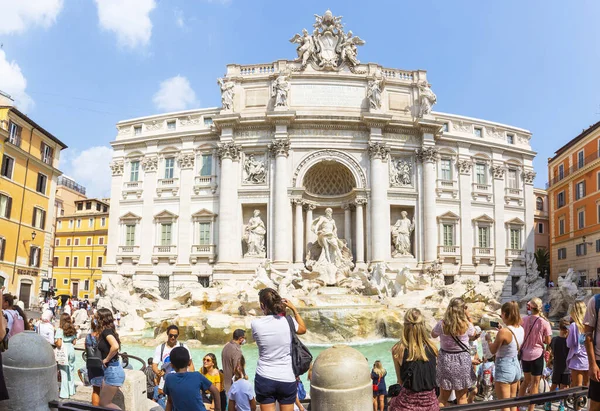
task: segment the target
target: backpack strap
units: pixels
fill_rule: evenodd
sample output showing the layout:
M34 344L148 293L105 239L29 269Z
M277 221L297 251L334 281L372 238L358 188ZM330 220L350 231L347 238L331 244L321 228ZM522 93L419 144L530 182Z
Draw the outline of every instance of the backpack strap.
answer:
M540 318L539 315L529 329L529 331L525 337L523 342L522 347L524 346L535 325ZM528 319L530 318L532 317L528 317Z
M166 343L164 343L161 345L160 358L160 362L162 363L163 358L164 350Z

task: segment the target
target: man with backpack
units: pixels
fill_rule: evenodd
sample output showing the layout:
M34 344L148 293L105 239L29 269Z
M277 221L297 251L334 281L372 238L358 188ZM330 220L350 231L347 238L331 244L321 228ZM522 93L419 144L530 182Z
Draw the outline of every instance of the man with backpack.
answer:
M175 372L170 360L170 354L173 348L178 346L186 348L189 353L189 349L182 343L177 341L179 334L179 328L175 325L168 326L166 331L167 335L167 342L160 345L155 349L155 351L152 363L152 369L159 380L159 385L155 387L156 394L155 396L159 403L161 403L164 396L163 390L164 384L164 376L169 373ZM188 368L189 373L195 371L192 360Z
M589 374L590 378L588 395L590 402L589 411L600 411L600 314L600 294L597 294L589 300L584 320L586 337L585 345L588 357L589 367Z

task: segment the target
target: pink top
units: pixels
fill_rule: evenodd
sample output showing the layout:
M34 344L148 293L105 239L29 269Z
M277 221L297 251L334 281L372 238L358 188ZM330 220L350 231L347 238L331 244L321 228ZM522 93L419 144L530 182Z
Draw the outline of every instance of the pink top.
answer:
M440 320L432 330L432 336L435 338L440 337L440 348L445 351L450 352L459 352L464 351L462 347L453 339L451 335L447 335L443 333L443 320ZM469 322L469 326L465 334L456 337L460 341L467 347L469 347L469 337L475 335L476 331L473 325Z
M553 335L550 323L546 320L537 316L524 316L522 325L525 334L524 339L525 339L522 348L522 360L527 361L534 361L543 355L544 347L544 337Z

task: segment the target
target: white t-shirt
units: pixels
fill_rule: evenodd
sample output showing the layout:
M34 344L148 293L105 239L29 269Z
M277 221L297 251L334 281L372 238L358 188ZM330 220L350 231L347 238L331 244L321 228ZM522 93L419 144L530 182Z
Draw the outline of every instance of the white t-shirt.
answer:
M168 346L165 342L164 349L162 349L162 344L158 346L155 350L153 360L153 364L157 364L159 370L164 369L166 374L170 373L175 371L172 366L170 360L170 353L173 348L180 346L182 346L187 349L190 354L191 359L191 353L188 348L184 345L179 342L173 347ZM164 377L162 377L158 387L162 389L164 383ZM163 353L161 359L161 348Z
M14 321L14 317L20 318L20 317L19 313L15 310L7 309L2 312L6 313L7 321L7 327L10 334L10 330L11 332Z
M595 305L595 295L589 301L587 307L586 313L584 319L584 324L591 327L595 327L596 331L596 341L594 341L595 352L596 360L600 362L600 319L597 315L597 308Z
M282 382L295 382L296 380L293 372L290 348L291 348L291 336L288 322L285 317L269 315L252 321L251 326L253 337L257 344L259 352L259 357L256 370L256 374L269 379ZM292 318L296 332L298 329L298 323Z
M55 344L55 337L54 339L55 331L53 325L50 323L45 322L41 322L38 326L39 334L51 344Z
M48 305L49 303L49 307L54 308L52 307L56 307L57 303L57 300L53 299L50 299Z

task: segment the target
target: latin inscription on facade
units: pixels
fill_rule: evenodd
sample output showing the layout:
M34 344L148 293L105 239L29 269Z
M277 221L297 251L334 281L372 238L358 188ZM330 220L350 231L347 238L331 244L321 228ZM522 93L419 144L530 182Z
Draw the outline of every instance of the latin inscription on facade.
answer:
M327 84L292 84L291 99L291 105L295 106L332 107L353 107L358 108L362 107L366 92L364 86L354 86Z

